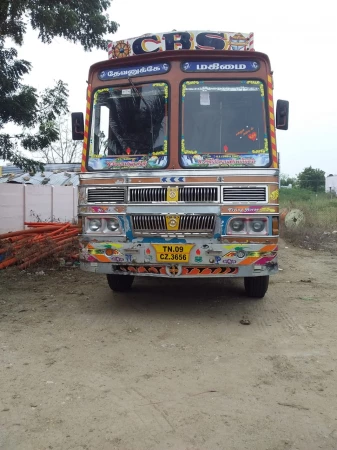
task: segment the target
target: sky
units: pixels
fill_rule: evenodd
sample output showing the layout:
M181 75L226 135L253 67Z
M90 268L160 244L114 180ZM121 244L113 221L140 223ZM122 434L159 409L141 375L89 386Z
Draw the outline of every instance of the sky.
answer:
M274 103L277 99L290 100L289 130L277 130L277 143L280 154L281 173L293 176L310 166L324 170L327 174L337 174L337 95L335 78L337 66L336 50L337 40L336 17L332 0L309 1L299 0L268 1L262 0L242 0L235 2L212 0L202 3L180 0L172 0L168 2L157 2L146 0L113 0L108 12L111 19L120 24L118 31L107 38L113 40L124 39L148 33L157 33L175 30L181 31L193 30L230 31L247 33L255 32L255 50L268 54L274 74ZM49 45L39 42L36 31L28 30L18 56L31 62L33 67L29 75L25 77L25 83L33 85L40 90L53 85L56 80L61 79L69 85L69 105L72 112L85 111L86 81L90 64L109 58L107 51L97 50L85 53L80 45L71 44L58 37Z

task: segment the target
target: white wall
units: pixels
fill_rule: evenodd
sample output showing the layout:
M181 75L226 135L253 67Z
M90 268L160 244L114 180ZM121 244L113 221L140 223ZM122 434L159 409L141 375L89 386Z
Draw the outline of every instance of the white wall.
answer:
M72 186L28 185L5 183L0 183L0 233L5 233L11 231L16 231L24 228L24 221L34 222L38 220L43 221L70 221L77 220L77 206L78 188Z

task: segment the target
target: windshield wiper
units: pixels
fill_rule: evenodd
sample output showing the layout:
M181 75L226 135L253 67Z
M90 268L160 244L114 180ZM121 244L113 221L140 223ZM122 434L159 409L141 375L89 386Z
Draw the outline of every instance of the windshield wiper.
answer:
M151 133L152 149L152 153L154 149L153 126L153 118L151 109L149 105L142 94L137 88L129 76L128 79L128 80L133 90L136 94L138 96L139 96L146 106L147 110L149 111L150 119L150 124L151 128L150 133Z

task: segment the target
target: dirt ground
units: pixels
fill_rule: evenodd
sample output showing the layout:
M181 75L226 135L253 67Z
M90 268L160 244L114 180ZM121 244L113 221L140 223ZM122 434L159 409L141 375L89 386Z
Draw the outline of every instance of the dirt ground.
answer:
M104 276L84 273L77 269L46 271L44 275L0 272L0 317L0 365L0 448L8 450L86 449L113 450L213 450L268 450L335 450L337 446L337 339L337 255L295 249L281 241L280 265L283 270L273 278L265 300L245 299L242 280L156 280L138 279L130 294L112 294ZM248 326L239 323L243 318L251 321Z

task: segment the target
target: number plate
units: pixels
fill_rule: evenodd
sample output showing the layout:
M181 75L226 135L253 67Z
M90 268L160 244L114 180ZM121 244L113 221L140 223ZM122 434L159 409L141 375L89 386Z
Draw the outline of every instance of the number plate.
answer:
M189 261L190 250L194 247L194 244L152 244L156 252L156 258L157 262L168 263L188 263Z

